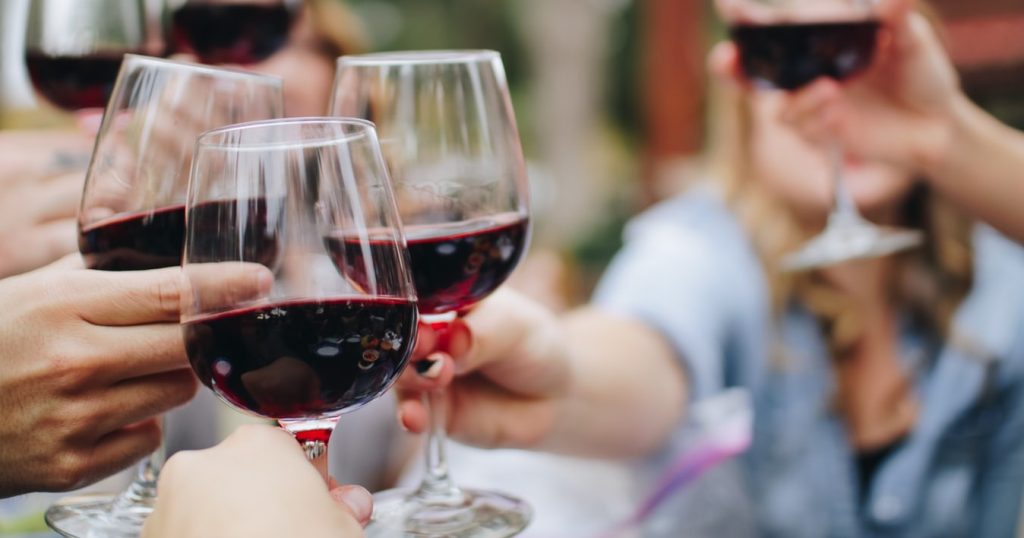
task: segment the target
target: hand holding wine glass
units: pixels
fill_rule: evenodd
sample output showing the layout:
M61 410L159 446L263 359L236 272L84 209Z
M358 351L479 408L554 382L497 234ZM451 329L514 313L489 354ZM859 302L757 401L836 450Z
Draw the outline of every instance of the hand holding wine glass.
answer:
M830 78L822 78L786 96L781 117L813 143L825 144L832 138L839 140L851 155L885 162L922 173L943 149L952 129L960 102L964 97L959 87L958 76L933 27L904 0L880 0L877 12L884 29L882 43L876 59L863 75L841 85ZM712 54L712 67L722 75L742 76L738 51L733 43L721 43Z
M133 271L180 265L184 239L184 202L194 139L200 132L230 121L272 118L282 114L281 80L270 77L127 54L107 106L88 169L79 216L79 247L88 268L112 271ZM118 495L95 495L64 499L47 510L47 523L67 536L103 535L135 537L156 497L156 481L162 461L162 449L143 460L130 487Z
M209 536L281 537L286 536L332 536L338 538L356 538L362 535L362 525L370 519L373 498L362 487L333 485L329 491L319 474L307 463L302 450L292 437L278 429L263 425L244 425L215 447L200 451L179 452L168 461L161 476L158 502L143 531L144 538L198 538ZM244 517L225 517L226 514L244 514ZM292 510L282 510L283 506L296 507Z
M718 0L718 9L730 26L730 35L735 47L719 49L712 57L712 63L722 71L738 73L751 85L758 89L796 91L823 79L829 79L834 83L852 81L865 77L877 60L884 33L879 13L884 11L875 0ZM833 204L825 229L802 246L782 259L781 269L791 271L803 271L846 262L851 260L884 256L915 247L922 242L921 231L879 226L862 217L843 177L847 163L841 140L829 131L819 134L828 141L826 148L832 170ZM898 0L892 0L883 7L898 14Z
M81 487L118 471L157 447L161 432L156 416L191 399L198 385L188 368L178 324L180 270L176 268L118 274L83 270L77 255L44 268L0 281L0 298L5 306L0 316L0 361L5 375L0 376L0 409L6 410L0 429L0 497L33 491L60 491ZM259 292L260 275L241 267L227 267L217 275L223 289L240 298Z
M445 390L449 429L452 436L471 445L494 448L558 449L548 444L550 435L558 424L559 409L569 394L570 365L562 323L552 312L513 291L500 289L465 316L454 321L448 330L450 337L441 341L438 348L454 361L457 374L451 382L446 378L439 380ZM411 368L399 382L399 418L405 428L418 433L426 431L429 424L429 414L422 397L426 382ZM420 335L431 337L430 329L424 329Z

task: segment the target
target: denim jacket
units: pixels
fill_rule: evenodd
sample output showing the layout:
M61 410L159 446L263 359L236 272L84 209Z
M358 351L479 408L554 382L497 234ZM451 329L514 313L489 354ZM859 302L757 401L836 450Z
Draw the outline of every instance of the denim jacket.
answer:
M698 187L639 216L627 228L626 245L613 262L593 299L602 308L640 320L661 333L674 349L687 375L691 400L701 399L727 387L742 386L753 392L755 419L753 444L739 464L737 495L701 509L721 511L722 521L738 518L746 505L756 536L793 538L846 537L963 537L996 538L1016 536L1024 475L1024 250L983 225L974 232L975 284L955 315L953 336L944 341L907 322L900 327L901 357L912 376L922 406L914 429L877 469L868 491L859 492L855 459L844 421L831 406L836 387L823 336L814 317L797 304L780 316L772 316L764 270L742 228L714 191ZM665 536L684 536L688 518L679 515L678 531ZM785 349L785 361L772 361L771 352ZM660 454L651 459L651 466L664 463Z

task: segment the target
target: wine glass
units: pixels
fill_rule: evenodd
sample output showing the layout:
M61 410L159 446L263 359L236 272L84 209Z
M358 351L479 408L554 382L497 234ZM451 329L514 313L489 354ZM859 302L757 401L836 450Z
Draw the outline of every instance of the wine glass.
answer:
M235 1L213 0L184 0L174 11L171 18L170 38L173 52L195 55L201 62L209 64L232 64L247 65L261 62L286 45L290 30L301 2L297 0L257 0Z
M149 38L143 0L31 0L26 30L25 57L30 79L35 89L50 103L66 111L74 112L86 109L102 109L112 91L124 53L145 53Z
M240 121L280 117L283 109L282 84L278 78L128 54L125 58L103 119L87 174L79 217L79 248L88 268L113 271L140 270L180 265L185 231L185 198L195 137L211 128ZM47 511L46 522L61 534L76 537L99 535L113 537L137 536L156 499L156 482L163 459L163 448L141 462L132 484L119 495L89 495L63 499Z
M330 112L335 115L363 117L375 121L394 184L399 208L407 236L412 271L422 319L443 334L454 319L491 293L507 279L527 248L529 233L528 190L524 160L501 59L495 51L425 51L344 56L339 59ZM435 392L427 397L432 423L426 444L426 474L417 489L396 489L376 494L374 516L366 532L369 537L394 536L501 537L514 535L527 526L532 512L524 501L496 492L458 488L449 476L445 455L445 395Z
M205 134L198 140L188 199L186 242L183 267L187 289L182 312L183 331L189 360L198 378L230 406L276 420L302 444L310 460L327 479L327 443L340 415L356 409L383 394L402 372L413 348L417 326L416 297L405 252L405 241L373 124L359 119L300 118L229 126ZM226 294L220 278L225 264L243 264L262 271L271 285L260 293ZM348 250L358 251L359 265L335 264L335 257L353 255ZM327 240L333 233L347 239L339 243Z
M861 73L868 68L876 52L881 24L874 12L875 0L719 0L719 7L730 26L730 36L739 49L741 70L755 87L790 91L798 89L821 77L844 81ZM921 231L877 226L861 216L843 179L844 153L838 141L833 141L829 152L834 200L825 230L782 260L783 270L797 271L832 265L850 260L883 256L918 246L922 240Z

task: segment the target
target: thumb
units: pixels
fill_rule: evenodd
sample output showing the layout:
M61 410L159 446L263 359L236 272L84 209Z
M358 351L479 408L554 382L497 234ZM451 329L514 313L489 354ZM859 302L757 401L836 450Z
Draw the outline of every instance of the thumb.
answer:
M333 487L329 492L334 501L345 508L363 526L369 523L373 509L373 499L371 494L365 489L359 486L351 485ZM332 485L336 483L332 480Z

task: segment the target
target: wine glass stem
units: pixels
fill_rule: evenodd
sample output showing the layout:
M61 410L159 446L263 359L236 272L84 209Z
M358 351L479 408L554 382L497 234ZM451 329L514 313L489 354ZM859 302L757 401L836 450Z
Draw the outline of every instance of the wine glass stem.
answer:
M426 439L425 456L426 473L417 491L418 496L431 502L442 503L458 503L462 501L463 494L450 477L446 454L447 434L446 430L447 416L447 399L443 389L426 393L423 400L429 412L430 424ZM431 324L443 339L451 321L449 320Z
M325 483L329 483L328 462L328 444L338 419L333 418L309 421L299 420L287 420L283 419L278 421L281 427L293 435L303 449L307 458L320 474Z
M150 505L155 502L157 494L157 484L160 472L166 456L166 437L162 437L158 448L139 463L136 469L136 474L130 485L118 497L118 504L125 507L144 505ZM166 417L161 417L161 430L166 431Z
M833 207L829 219L830 224L856 224L863 220L854 202L843 177L844 151L840 141L834 140L829 145L829 156L833 188Z

